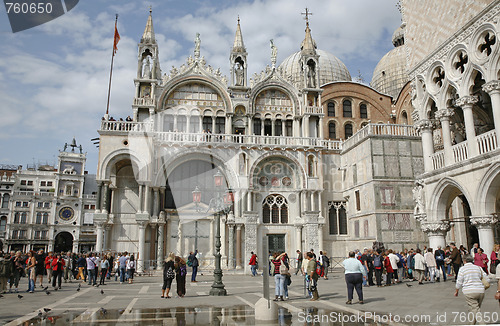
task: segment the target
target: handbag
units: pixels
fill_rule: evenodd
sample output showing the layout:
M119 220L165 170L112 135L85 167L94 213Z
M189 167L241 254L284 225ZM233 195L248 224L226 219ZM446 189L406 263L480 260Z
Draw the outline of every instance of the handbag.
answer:
M175 273L171 267L167 270L166 275L166 277L169 279L174 279L175 277Z
M492 274L496 274L496 264L490 264L490 273Z

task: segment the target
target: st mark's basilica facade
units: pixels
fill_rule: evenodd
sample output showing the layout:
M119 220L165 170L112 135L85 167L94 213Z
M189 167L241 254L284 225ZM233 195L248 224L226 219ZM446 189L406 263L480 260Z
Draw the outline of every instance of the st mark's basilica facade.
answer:
M394 49L384 56L375 69L370 86L353 80L346 67L339 59L316 44L307 17L303 40L283 62L277 63L277 45L271 39L270 64L260 73L249 76L248 53L243 40L243 30L238 18L233 46L228 52L230 73L228 78L204 59L201 34L196 34L194 51L181 66L162 73L151 12L138 47L137 73L130 121L111 121L107 116L101 121L96 208L93 221L96 229L96 250L128 251L138 253L139 269L161 263L169 251L185 256L196 249L209 259L214 253L215 220L213 203L223 197L226 203L220 225L223 263L226 268L246 268L251 251L266 258L263 243L267 242L271 251L326 250L330 256L344 256L348 250L370 247L376 240L395 250L445 244L449 239L466 245L472 241L480 241L488 247L498 235L495 225L498 218L498 134L499 129L498 46L494 41L498 22L498 1L480 1L463 10L468 13L444 29L442 39L418 41L419 25L419 5L408 4L403 11L403 23L393 34ZM476 213L480 205L465 189L476 181L483 182L482 190L488 197L482 213ZM471 32L448 45L448 37L464 26L460 33ZM484 51L474 50L484 42L489 48ZM475 109L477 95L481 96L482 104ZM464 179L471 169L478 175ZM218 174L223 176L222 186L216 183ZM430 0L420 6L436 6ZM412 36L410 44L405 41L409 32ZM420 58L415 64L410 58ZM459 204L468 200L469 206Z

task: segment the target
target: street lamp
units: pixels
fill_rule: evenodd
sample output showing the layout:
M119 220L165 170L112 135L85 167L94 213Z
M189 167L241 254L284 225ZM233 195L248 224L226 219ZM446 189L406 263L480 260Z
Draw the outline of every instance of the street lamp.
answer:
M228 214L231 210L234 200L234 194L228 189L222 197L222 189L224 185L224 177L220 171L218 170L214 176L215 192L215 197L210 200L208 210L212 209L215 215L216 221L215 220L216 226L215 247L216 251L214 255L215 257L214 281L211 287L209 294L213 296L224 296L228 294L222 281L221 256L220 250L221 246L220 224L221 214ZM201 200L201 192L197 186L193 192L193 201L197 207Z

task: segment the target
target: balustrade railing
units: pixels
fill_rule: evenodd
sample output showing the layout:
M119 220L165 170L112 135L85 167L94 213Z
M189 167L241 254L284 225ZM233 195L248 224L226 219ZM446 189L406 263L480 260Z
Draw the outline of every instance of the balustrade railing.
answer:
M478 147L479 154L482 154L490 152L498 148L497 141L497 139L495 129L477 136L476 138Z
M155 100L154 96L153 98L145 97L147 98L134 98L134 105L147 106L149 106L154 105L155 101Z
M452 147L454 162L457 163L467 159L468 157L468 151L467 142L465 141L463 142L462 142L453 146Z
M343 147L345 149L352 147L356 143L370 135L393 136L399 136L418 137L419 135L412 125L408 125L386 124L374 124L370 123L365 126L344 142Z
M320 106L306 106L305 109L305 113L312 114L323 114L323 108Z
M149 131L153 128L150 128L151 124L149 123L138 122L128 121L115 121L101 120L101 129L99 130L106 131L110 131L133 132L142 132Z
M431 157L433 165L434 170L442 168L445 166L444 151L441 151L434 153Z

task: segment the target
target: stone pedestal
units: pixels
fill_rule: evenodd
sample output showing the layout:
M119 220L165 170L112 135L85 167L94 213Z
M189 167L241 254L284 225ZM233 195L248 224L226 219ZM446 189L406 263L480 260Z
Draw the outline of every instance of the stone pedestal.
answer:
M258 321L262 321L266 322L273 321L278 319L278 308L277 303L271 300L269 302L266 298L261 298L256 302L255 307L255 320Z
M95 251L99 253L101 253L103 249L104 241L104 228L108 219L108 214L104 213L95 213L94 216L94 225L96 225L96 242Z

